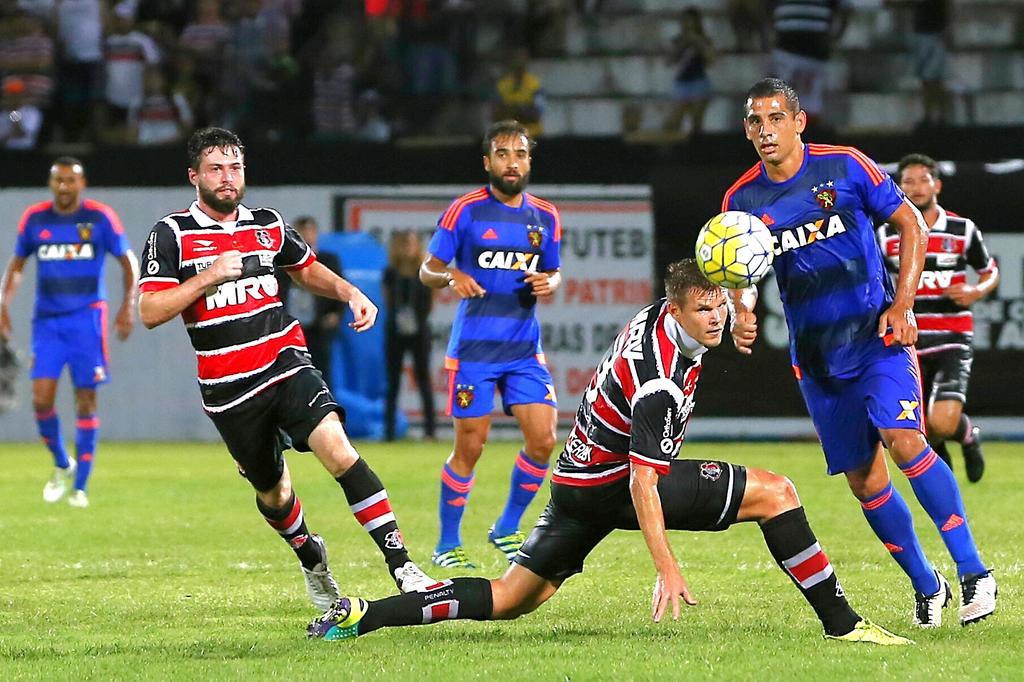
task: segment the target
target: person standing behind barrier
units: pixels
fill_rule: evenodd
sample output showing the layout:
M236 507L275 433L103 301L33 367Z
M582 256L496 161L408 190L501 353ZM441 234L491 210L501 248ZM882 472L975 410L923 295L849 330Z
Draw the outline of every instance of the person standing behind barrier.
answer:
M327 384L331 385L331 345L336 335L346 306L340 301L315 295L301 287L292 287L291 278L285 273L279 273L278 278L287 313L298 320L302 328L313 365L320 370ZM342 273L340 261L333 253L317 251L319 227L315 219L309 216L301 216L295 219L293 226L309 247L316 254L317 260L340 277Z
M429 371L431 332L428 321L433 302L432 291L420 283L418 276L419 265L424 261L424 251L421 241L414 231L409 230L392 233L389 246L389 264L384 274L383 285L387 311L386 324L388 383L385 438L389 441L395 440L397 396L401 381L403 361L407 351L412 353L414 375L422 402L424 437L431 440L435 439L435 411Z
M667 60L676 70L672 88L673 107L665 122L665 132L678 134L680 126L688 117L690 123L683 134L685 138L699 135L702 130L704 115L712 94L712 85L707 73L707 66L715 57L714 47L704 30L700 9L688 8L680 17L681 33L674 38Z

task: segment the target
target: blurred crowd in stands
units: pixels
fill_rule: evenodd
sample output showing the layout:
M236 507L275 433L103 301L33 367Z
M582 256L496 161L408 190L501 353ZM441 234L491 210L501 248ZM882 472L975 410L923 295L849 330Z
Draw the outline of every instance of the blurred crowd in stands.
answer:
M349 139L385 141L397 136L477 135L490 119L516 117L542 135L545 100L541 79L529 70L531 58L564 56L565 25L599 21L606 0L522 0L518 4L489 0L39 0L0 0L0 145L18 150L56 145L164 145L183 139L194 127L214 124L232 128L248 140ZM815 81L824 77L828 52L842 31L845 0L822 3L832 15L818 25L819 39L808 41L806 22L788 40L780 6L807 7L807 2L724 0L738 50L773 51L774 62L808 91L807 105L816 106ZM680 4L678 36L669 45L657 46L675 72L664 130L685 135L699 132L712 87L706 68L715 57L715 45L704 29L700 12ZM927 15L916 21L929 116L940 117L945 60L941 36L948 19L948 0L914 0ZM500 35L491 54L478 55L478 30L487 16L500 16ZM623 113L623 132L630 132L628 104Z

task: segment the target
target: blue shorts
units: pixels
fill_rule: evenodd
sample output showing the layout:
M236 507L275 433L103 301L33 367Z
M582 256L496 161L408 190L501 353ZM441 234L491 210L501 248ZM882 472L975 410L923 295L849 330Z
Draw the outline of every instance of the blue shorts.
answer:
M500 392L505 413L511 415L511 406L519 404L543 403L557 408L555 390L550 372L538 357L531 357L503 364L460 363L457 369L449 369L449 397L447 414L456 418L468 418L488 415L493 411L495 388Z
M40 317L33 320L32 341L33 356L31 374L31 379L59 379L65 365L69 365L73 385L77 388L93 388L109 380L106 331L107 309L105 302L64 315Z
M869 463L881 438L878 429L903 428L924 431L921 380L915 351L911 348L893 346L886 349L855 376L843 379L817 379L807 376L799 377L799 385L823 448L829 475L855 470Z

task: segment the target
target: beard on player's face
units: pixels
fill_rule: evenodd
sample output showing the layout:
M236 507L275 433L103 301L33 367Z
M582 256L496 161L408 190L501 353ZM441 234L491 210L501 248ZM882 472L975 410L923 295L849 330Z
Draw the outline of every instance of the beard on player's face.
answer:
M234 212L244 196L245 189L244 185L232 188L237 191L234 193L229 193L224 197L218 197L218 192L225 188L222 186L215 189L211 189L199 184L198 186L199 195L202 202L219 213L226 214Z
M520 193L524 191L529 181L530 174L528 172L513 180L506 179L500 175L495 175L492 169L489 173L489 180L491 185L496 189L506 195L512 196Z

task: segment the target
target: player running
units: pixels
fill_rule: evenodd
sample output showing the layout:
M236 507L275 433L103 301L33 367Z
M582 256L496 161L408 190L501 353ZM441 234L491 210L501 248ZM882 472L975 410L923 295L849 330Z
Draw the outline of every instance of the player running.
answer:
M502 514L488 532L488 540L511 561L525 538L519 530L520 519L544 480L556 437L557 407L553 381L545 363L536 311L537 297L550 297L561 283L559 253L562 230L558 211L552 204L525 192L530 175L532 142L526 128L515 120L492 124L483 140L483 165L489 176L489 185L459 198L442 214L420 272L421 282L436 289L450 285L461 299L452 330L444 364L449 373L449 413L454 419L454 447L441 472L440 535L432 561L439 566L453 568L475 567L464 551L460 531L462 518L474 480L474 469L489 435L495 388L500 392L506 414L515 415L525 442L514 464L508 498Z
M350 326L360 332L373 326L378 309L362 292L318 262L312 250L274 208L249 208L240 203L245 193L244 148L236 134L216 127L195 132L188 143L190 183L196 187L197 199L186 211L170 214L157 223L149 235L143 257L140 306L142 321L150 329L181 315L197 356L200 391L204 410L216 426L242 474L256 490L256 506L266 521L298 555L310 600L319 609L327 608L338 596L338 588L328 566L324 541L308 530L300 500L294 492L283 452L288 447L312 452L343 489L352 513L378 546L399 589L410 590L433 582L410 560L384 485L348 441L343 425L344 414L311 361L299 323L284 312L274 274L277 267L286 270L296 284L317 295L347 302L355 317Z
M912 582L915 592L914 624L936 628L952 594L947 582L927 560L914 530L910 510L890 480L883 449L887 448L937 528L956 564L961 586L960 623L967 626L995 612L997 583L976 549L956 479L925 440L920 378L913 346L918 336L912 308L929 238L922 218L891 179L861 152L851 147L805 144L800 138L807 122L796 92L783 81L769 77L751 87L745 105L744 129L761 160L726 191L721 210L743 210L760 217L770 228L776 243L774 267L788 325L793 369L824 450L829 475L843 473L873 530ZM731 331L738 350L748 354L756 337L755 288L732 295L738 312ZM876 238L872 221L888 221L899 234L899 273L895 291Z
M20 220L14 253L6 269L0 289L0 336L9 340L13 330L8 308L20 285L26 260L34 254L37 260L36 297L32 326L32 379L33 407L39 433L53 457L56 469L43 489L43 499L51 504L62 499L72 482L73 492L67 498L71 507L84 508L88 506L87 486L97 451L100 420L97 415L97 387L109 381L107 334L107 308L104 271L106 254L116 257L122 270L123 298L115 319L115 330L120 341L127 339L134 326L138 262L125 236L121 221L110 206L82 197L87 182L82 162L72 157L58 157L50 167L49 186L54 199L27 207ZM76 432L74 461L67 456L55 403L58 380L67 364L75 391Z
M945 441L952 439L961 444L968 481L976 482L982 478L984 467L979 427L973 426L964 409L973 356L973 317L969 306L992 292L999 282L998 268L985 245L980 231L973 221L944 210L936 201L942 187L937 162L923 154L909 154L899 161L897 173L901 188L922 214L930 230L924 265L913 308L920 328L916 348L922 372L928 439L936 453L951 467L952 463ZM878 236L890 270L897 271L899 263L899 233L887 223L878 229ZM977 284L968 284L965 271L968 264L978 275Z
M343 597L309 626L308 635L332 640L364 635L382 627L424 624L450 619L509 620L533 611L553 595L566 579L582 571L585 558L613 529L641 530L657 570L651 613L656 623L671 609L673 620L680 616L680 596L687 605L697 605L668 542L666 530L721 531L738 522L757 521L772 556L817 614L827 639L893 645L913 643L861 618L850 606L829 561L810 528L793 484L782 475L721 461L677 460L692 409L704 352L720 344L727 318L725 293L703 277L692 258L670 265L665 280L666 298L639 311L616 338L593 376L552 476L551 501L502 579L456 578L433 585L420 592L371 602L355 597Z

